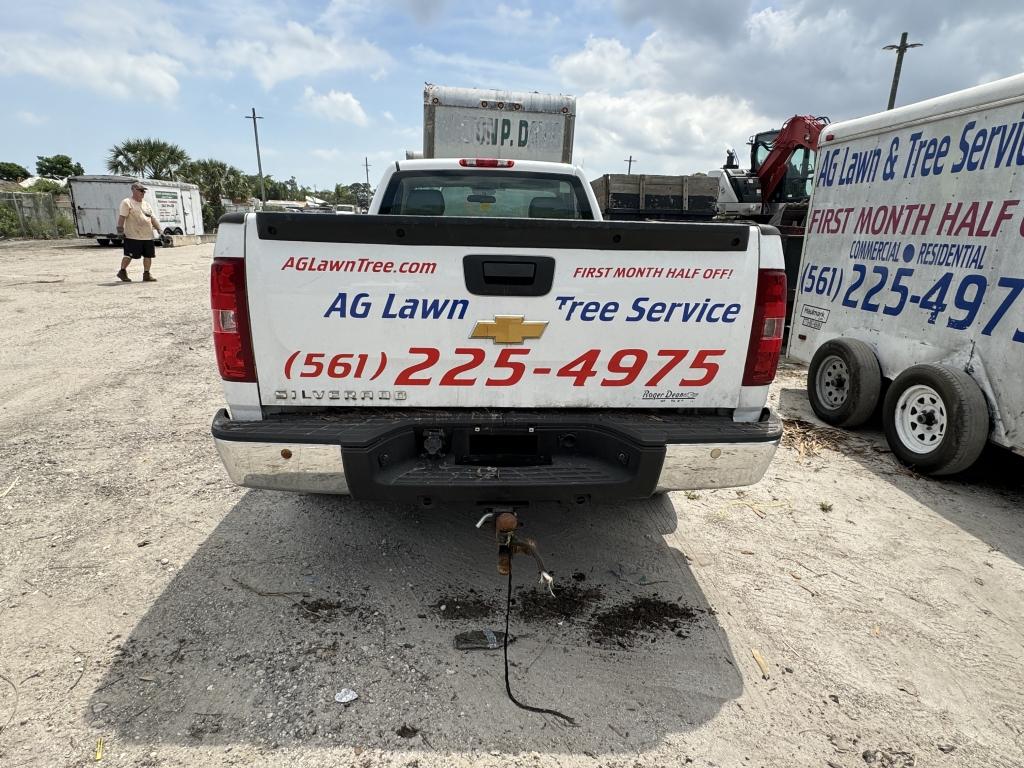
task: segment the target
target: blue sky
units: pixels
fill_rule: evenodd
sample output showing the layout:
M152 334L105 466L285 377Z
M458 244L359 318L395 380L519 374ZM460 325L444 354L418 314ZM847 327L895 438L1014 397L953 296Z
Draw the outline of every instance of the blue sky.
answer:
M128 137L155 137L181 144L194 158L213 157L256 172L249 107L259 110L264 172L323 188L364 179L363 158L368 157L373 185L386 163L421 145L422 83L562 92L578 96L575 157L590 177L624 170L626 156L638 157L635 173L690 173L720 166L729 145L746 155L746 138L797 113L827 115L836 121L884 109L895 57L880 47L897 41L902 30L926 45L907 54L898 103L922 99L1024 71L1024 13L1017 2L900 2L873 0L842 3L663 0L565 0L561 2L462 2L458 0L324 0L288 3L271 0L221 0L215 2L0 0L0 76L5 110L0 119L0 159L34 168L36 155L69 154L90 172L103 172L108 149Z

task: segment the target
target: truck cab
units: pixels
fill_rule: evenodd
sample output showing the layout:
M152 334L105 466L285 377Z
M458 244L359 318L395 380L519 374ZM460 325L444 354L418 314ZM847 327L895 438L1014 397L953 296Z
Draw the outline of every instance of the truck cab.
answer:
M573 165L542 161L482 158L440 158L399 161L389 166L378 186L369 210L369 214L467 217L601 220L600 209L591 187L581 169Z

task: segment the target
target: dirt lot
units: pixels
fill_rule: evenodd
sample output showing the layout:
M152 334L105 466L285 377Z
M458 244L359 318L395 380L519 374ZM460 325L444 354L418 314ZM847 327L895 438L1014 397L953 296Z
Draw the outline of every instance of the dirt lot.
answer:
M458 651L452 641L460 631L503 628L505 584L495 572L493 546L469 509L419 509L241 489L228 484L207 431L221 395L210 346L206 280L212 245L159 251L152 284L114 282L119 252L90 244L0 243L0 620L0 762L5 768L96 764L119 766L683 766L1021 766L1024 756L1024 461L991 451L970 479L935 482L897 467L877 429L844 435L812 424L798 367L785 367L773 396L791 422L786 442L762 483L747 489L684 494L582 510L532 509L524 519L565 592L553 610L538 596L531 566L518 559L510 646L512 689L527 703L563 711L579 724L517 710L505 696L500 651ZM334 699L346 687L360 696L347 706Z

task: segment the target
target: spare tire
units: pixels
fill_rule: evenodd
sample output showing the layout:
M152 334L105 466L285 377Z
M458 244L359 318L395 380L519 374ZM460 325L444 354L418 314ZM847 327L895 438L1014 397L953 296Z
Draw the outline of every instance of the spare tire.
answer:
M807 385L808 395L813 412L823 421L834 426L853 427L861 425L871 417L877 405L881 390L881 373L878 361L872 348L868 344L855 339L837 338L824 343L815 353L808 368Z
M964 371L944 365L920 364L908 368L895 379L886 396L883 408L883 425L887 441L894 454L905 464L924 474L947 475L965 470L977 460L985 445L989 432L989 411L985 395L975 381Z

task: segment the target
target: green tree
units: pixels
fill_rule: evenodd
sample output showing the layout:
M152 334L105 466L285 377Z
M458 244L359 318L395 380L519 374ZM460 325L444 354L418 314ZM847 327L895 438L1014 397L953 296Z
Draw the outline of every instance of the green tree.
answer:
M37 193L43 193L58 194L66 191L65 187L61 184L55 181L41 178L37 180L25 190L26 192Z
M200 159L188 163L182 167L180 178L198 185L203 199L203 209L204 227L211 232L224 212L222 198L228 198L234 200L248 199L252 194L249 178L237 168L215 159Z
M181 178L182 168L189 163L189 158L184 149L177 145L157 139L128 139L110 149L107 161L107 168L111 173L138 176L145 178L167 180L177 180Z
M0 162L0 180L4 180L18 182L28 178L31 174L27 169L20 165L12 162Z
M73 162L69 155L57 154L52 156L37 156L36 175L48 179L64 179L70 176L81 175L85 172L80 163Z

